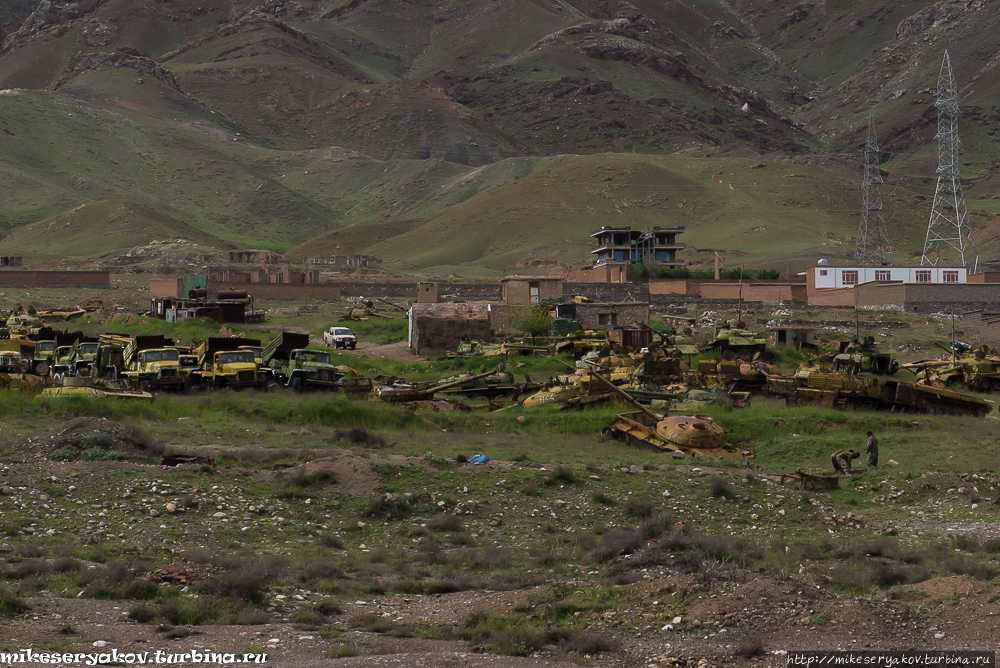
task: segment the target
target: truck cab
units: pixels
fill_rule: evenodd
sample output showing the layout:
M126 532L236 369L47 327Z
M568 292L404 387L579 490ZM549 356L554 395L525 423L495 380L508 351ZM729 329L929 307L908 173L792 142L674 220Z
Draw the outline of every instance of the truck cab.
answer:
M3 350L5 351L0 351L0 372L5 373L22 373L22 369L26 367L20 352Z
M182 387L184 380L180 372L179 353L175 348L146 349L138 352L132 368L126 374L136 380L140 389L147 391L155 387Z
M199 367L197 354L179 352L178 358L180 373L183 379L187 379L192 372L196 371Z
M294 390L299 391L307 387L330 389L336 389L336 381L343 376L331 362L330 354L326 352L306 349L296 349L291 352L288 362L280 372L280 377L286 380L285 384Z
M337 381L344 376L332 363L328 352L308 349L310 335L296 332L282 332L267 344L264 350L264 361L269 366L275 380L282 386L289 387L297 392L307 388L335 390L339 387Z
M72 359L72 367L77 375L90 375L91 371L94 367L96 362L99 344L96 342L85 342L79 341L73 346Z
M53 363L52 368L54 374L69 375L72 366L73 350L73 346L57 346L53 354Z
M212 365L214 387L259 387L263 385L262 374L258 374L258 368L252 352L240 350L215 353Z
M253 353L254 361L260 367L263 363L263 346L240 346L239 350Z
M37 342L35 350L35 360L42 360L51 363L56 349L56 344L54 340L45 340Z
M244 346L251 347L260 346L260 341L233 337L212 337L197 347L198 368L189 372L188 383L191 387L235 388L233 389L254 388L266 391L268 378L256 364L253 351L240 349Z

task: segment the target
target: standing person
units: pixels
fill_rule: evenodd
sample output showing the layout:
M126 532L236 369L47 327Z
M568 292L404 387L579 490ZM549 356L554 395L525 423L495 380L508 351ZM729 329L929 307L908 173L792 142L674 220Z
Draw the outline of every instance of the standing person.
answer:
M866 448L867 464L869 469L877 468L878 464L879 451L878 450L878 440L874 435L872 431L867 432L868 439Z
M831 461L835 472L847 476L851 475L852 468L851 464L852 460L860 457L860 453L852 450L842 450L836 452L831 455Z

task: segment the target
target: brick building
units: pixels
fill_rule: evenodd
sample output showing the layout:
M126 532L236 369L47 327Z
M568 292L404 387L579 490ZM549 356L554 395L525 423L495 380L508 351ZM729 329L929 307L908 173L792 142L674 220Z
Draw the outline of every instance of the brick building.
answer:
M545 276L533 277L511 276L501 279L502 291L502 301L509 304L522 304L537 303L543 299L558 299L563 297L563 278Z

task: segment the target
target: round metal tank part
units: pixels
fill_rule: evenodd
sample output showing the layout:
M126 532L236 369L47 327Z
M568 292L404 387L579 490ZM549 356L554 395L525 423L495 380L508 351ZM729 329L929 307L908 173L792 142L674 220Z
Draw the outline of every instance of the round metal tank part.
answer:
M711 417L702 415L694 416L671 416L659 422L656 427L657 434L662 438L670 442L681 446L693 448L715 448L725 446L725 432L722 426L715 422Z

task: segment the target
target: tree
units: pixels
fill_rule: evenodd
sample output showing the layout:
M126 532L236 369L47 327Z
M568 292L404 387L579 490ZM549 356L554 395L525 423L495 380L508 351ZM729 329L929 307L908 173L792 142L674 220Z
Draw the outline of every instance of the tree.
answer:
M540 335L548 333L552 329L553 320L546 306L539 304L533 304L513 311L508 319L509 324L516 329L533 338Z

